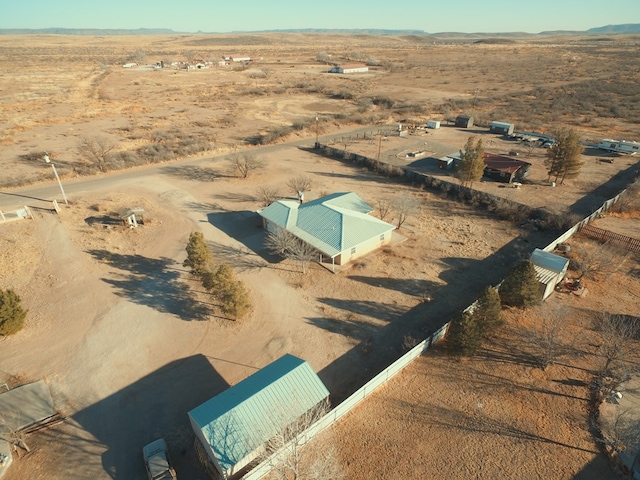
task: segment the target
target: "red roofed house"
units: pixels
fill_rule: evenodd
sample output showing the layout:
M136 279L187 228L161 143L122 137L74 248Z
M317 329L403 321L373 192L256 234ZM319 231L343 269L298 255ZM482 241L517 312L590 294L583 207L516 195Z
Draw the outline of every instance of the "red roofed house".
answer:
M532 167L530 163L512 158L489 153L485 153L484 158L485 165L484 176L492 178L507 183L523 179L528 173L529 168Z

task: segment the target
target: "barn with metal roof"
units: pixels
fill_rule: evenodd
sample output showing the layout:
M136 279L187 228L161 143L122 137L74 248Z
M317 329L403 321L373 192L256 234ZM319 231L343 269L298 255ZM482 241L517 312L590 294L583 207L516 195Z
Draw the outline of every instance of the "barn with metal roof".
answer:
M290 354L286 354L239 383L190 411L188 415L193 429L207 456L209 461L223 478L228 478L242 471L258 456L267 442L287 426L328 398L329 393L325 386L307 362Z
M280 200L258 212L263 218L264 227L271 233L281 227L313 247L320 253L320 262L330 259L332 264L343 265L376 249L389 243L395 226L369 215L374 209L353 191L333 194L302 204L288 200Z
M530 259L533 262L537 278L541 285L542 299L544 300L552 294L556 285L563 279L567 271L569 263L569 259L564 257L547 252L536 248L531 255Z

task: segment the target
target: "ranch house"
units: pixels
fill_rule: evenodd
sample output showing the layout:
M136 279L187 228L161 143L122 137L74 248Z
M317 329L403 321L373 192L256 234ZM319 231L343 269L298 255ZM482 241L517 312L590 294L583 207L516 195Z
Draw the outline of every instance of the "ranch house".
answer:
M270 232L274 232L280 227L313 247L319 254L318 262L334 265L344 265L385 245L390 243L395 226L369 215L374 209L354 192L336 193L305 203L289 200L280 200L257 212L263 219L263 227Z

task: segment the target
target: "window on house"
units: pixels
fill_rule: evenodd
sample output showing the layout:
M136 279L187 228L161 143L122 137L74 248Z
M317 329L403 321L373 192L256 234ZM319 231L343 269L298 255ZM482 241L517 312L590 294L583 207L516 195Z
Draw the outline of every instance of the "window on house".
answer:
M381 234L380 237L380 241L384 241L385 237L385 234Z
M354 255L356 252L356 247L352 247L354 248L351 248L351 255Z

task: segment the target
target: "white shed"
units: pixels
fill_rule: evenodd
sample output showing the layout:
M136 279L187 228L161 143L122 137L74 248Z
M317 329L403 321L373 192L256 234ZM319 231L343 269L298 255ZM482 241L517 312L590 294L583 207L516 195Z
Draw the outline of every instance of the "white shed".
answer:
M436 129L440 128L440 122L438 121L431 120L427 121L426 127L432 129Z
M541 285L542 300L544 300L552 294L557 284L565 277L569 263L569 259L564 257L547 252L536 248L530 258L534 265L537 274L537 278Z

